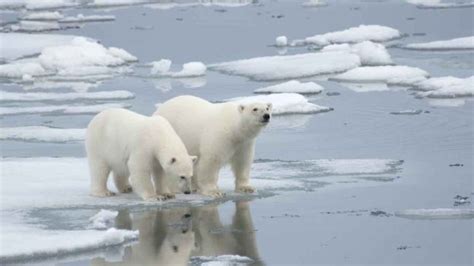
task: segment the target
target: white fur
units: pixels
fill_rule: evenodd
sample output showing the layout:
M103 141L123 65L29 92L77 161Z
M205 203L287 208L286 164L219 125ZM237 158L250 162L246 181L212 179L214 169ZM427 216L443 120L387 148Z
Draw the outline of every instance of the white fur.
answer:
M230 163L235 177L236 191L250 193L255 190L249 185L250 170L254 154L255 139L261 130L267 123L263 122L263 115L271 115L271 104L258 103L240 104L231 102L214 104L194 96L179 96L161 104L154 115L161 115L167 119L181 138L190 154L199 156L194 175L193 184L201 194L217 197L223 196L217 186L219 172L222 167Z
M91 178L91 194L100 197L111 196L115 194L107 189L107 180L110 172L113 172L115 184L119 192L125 193L133 190L145 200L165 199L174 196L170 192L167 183L168 179L178 179L186 191L190 191L191 179L193 172L193 161L197 161L195 157L190 157L183 143L167 120L160 116L148 117L123 109L108 109L95 116L88 126L86 136L86 147L89 163ZM154 186L151 179L152 175Z

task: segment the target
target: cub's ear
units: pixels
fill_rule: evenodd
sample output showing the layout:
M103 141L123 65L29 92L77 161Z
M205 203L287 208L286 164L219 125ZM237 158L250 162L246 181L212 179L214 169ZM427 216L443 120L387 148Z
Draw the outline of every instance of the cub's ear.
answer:
M196 156L190 156L191 159L194 165L198 160L198 157Z
M244 111L245 107L246 106L242 104L241 103L238 107L239 112L242 113Z
M270 109L272 109L272 103L267 103L267 107Z
M170 164L172 164L176 162L176 158L174 156L172 159L171 157Z

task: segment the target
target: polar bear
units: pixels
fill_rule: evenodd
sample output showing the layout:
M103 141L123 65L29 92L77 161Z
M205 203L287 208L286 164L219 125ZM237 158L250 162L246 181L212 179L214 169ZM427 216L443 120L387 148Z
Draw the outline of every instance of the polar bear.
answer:
M259 103L241 104L233 102L215 104L194 96L178 96L160 105L154 115L161 115L168 120L183 141L190 154L199 157L194 173L193 184L200 194L221 198L224 194L218 189L217 182L220 169L229 162L235 177L235 191L246 193L253 193L254 189L249 184L249 174L254 155L255 140L259 133L270 121L272 109L272 103Z
M174 197L170 192L167 183L168 179L177 178L185 194L189 194L191 190L191 178L193 174L193 164L197 161L197 157L189 155L183 143L167 120L159 116L149 117L141 115L125 109L114 109L106 110L96 115L88 125L85 142L91 177L91 195L102 197L115 195L107 189L107 180L110 172L113 172L115 184L119 192L124 193L131 192L132 188L143 200L161 200ZM151 180L152 175L154 187Z

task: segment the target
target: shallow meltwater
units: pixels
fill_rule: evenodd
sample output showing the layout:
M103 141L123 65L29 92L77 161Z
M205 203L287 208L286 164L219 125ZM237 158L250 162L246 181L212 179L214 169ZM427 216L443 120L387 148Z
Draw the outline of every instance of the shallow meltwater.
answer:
M474 142L472 4L465 1L350 1L338 0L316 1L233 1L172 1L150 0L93 1L60 0L56 1L7 1L1 4L0 41L2 45L0 56L0 265L10 263L76 265L280 265L426 264L471 265L473 258L473 152ZM100 199L89 196L90 178L84 146L85 130L93 115L108 108L126 108L145 115L152 115L160 104L178 95L194 95L213 102L240 101L265 101L273 104L273 117L257 139L250 183L257 191L253 194L235 193L235 180L229 166L221 169L218 185L226 197L216 199L196 194L177 194L175 199L159 202L144 202L133 192ZM108 189L117 191L110 177Z

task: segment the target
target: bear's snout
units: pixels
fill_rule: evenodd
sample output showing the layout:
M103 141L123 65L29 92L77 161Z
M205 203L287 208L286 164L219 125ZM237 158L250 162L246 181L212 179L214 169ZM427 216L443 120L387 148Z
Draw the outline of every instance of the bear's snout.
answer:
M270 115L268 114L264 114L263 117L263 122L269 122L270 118Z

